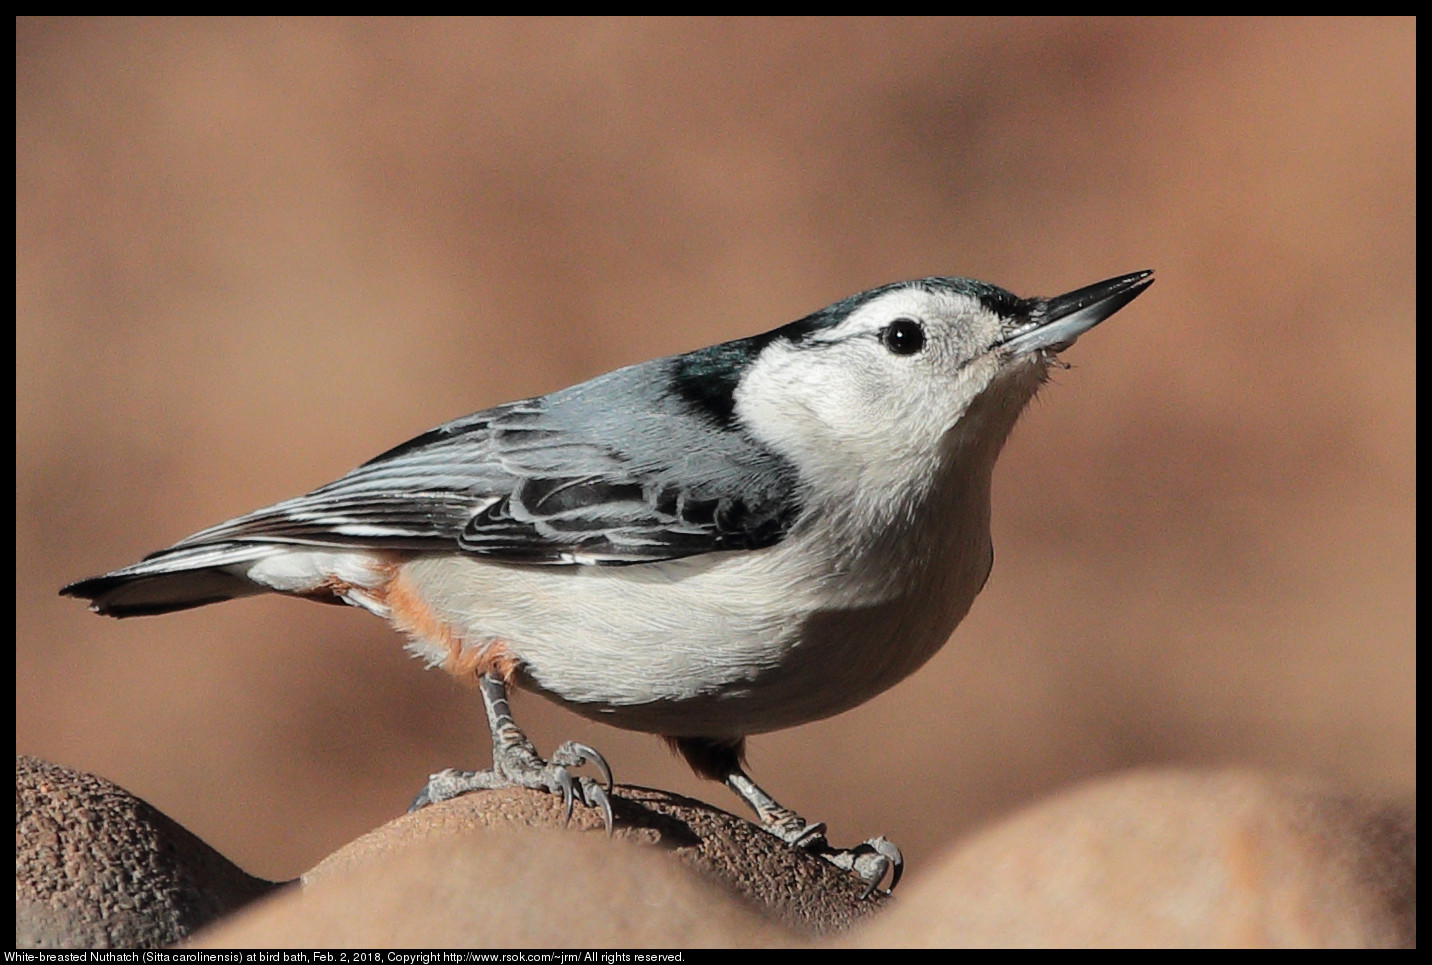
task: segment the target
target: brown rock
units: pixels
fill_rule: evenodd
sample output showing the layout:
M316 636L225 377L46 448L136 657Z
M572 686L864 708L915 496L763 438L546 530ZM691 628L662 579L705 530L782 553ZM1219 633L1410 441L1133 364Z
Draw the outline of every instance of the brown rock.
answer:
M1062 793L974 836L908 885L899 899L858 900L862 885L813 856L792 850L749 823L701 803L643 788L617 788L615 841L605 839L595 810L579 807L563 830L560 800L518 788L470 795L399 818L337 851L290 887L197 935L196 947L451 946L802 946L812 933L842 929L888 906L889 911L836 939L839 946L1416 946L1416 808L1248 772L1173 772L1123 774ZM29 758L17 758L17 946L151 946L171 943L275 887L247 875L162 814L108 782Z
M1313 785L1248 773L1155 772L1114 776L1071 790L993 826L956 848L938 867L912 883L892 910L842 943L859 946L1100 946L1411 947L1416 943L1416 808L1350 795Z
M466 795L399 818L345 846L302 877L303 890L288 893L199 938L200 946L266 946L521 945L536 942L609 946L794 944L805 934L837 930L881 908L886 898L861 901L862 884L816 857L793 850L754 825L701 802L650 789L620 786L614 795L615 841L606 840L597 810L578 806L564 829L561 801L552 795L515 788Z
M818 933L838 931L879 910L889 898L880 893L862 901L864 883L815 856L791 848L752 823L704 803L664 791L618 785L613 803L616 838L657 847L766 917L799 931ZM549 794L512 788L466 795L395 820L345 846L302 877L306 888L421 840L510 828L563 828L561 799ZM569 831L601 832L601 819L595 808L574 808Z
M179 941L197 929L272 890L276 884L249 875L147 803L104 779L24 756L16 756L16 945L20 947L155 947Z
M197 936L189 948L299 947L710 947L791 945L801 939L762 917L730 893L656 851L599 835L512 827L487 829L471 823L465 829L432 827L430 834L402 832L387 844L342 851L343 859L298 889L286 891ZM384 837L384 828L363 840Z
M209 947L513 944L539 940L601 945L792 944L805 934L838 930L882 907L884 897L861 901L862 884L809 853L792 850L753 824L696 801L649 789L619 787L613 799L616 841L606 841L597 811L579 806L564 829L560 799L517 788L468 795L395 820L339 850L272 901L202 937ZM175 942L276 887L246 874L154 808L104 780L29 758L17 758L17 944L44 947L158 946Z

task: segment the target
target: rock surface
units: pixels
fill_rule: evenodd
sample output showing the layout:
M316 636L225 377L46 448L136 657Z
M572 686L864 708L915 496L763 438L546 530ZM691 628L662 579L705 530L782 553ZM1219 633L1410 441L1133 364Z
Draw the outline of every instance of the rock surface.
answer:
M614 799L615 831L608 841L596 811L578 806L566 828L558 798L517 788L469 795L394 820L335 852L286 889L250 876L148 805L106 781L29 758L17 758L17 945L31 947L151 947L183 940L197 947L856 947L1009 946L1416 947L1416 804L1388 802L1311 783L1240 771L1149 771L1104 777L1056 794L973 835L937 861L912 870L897 896L860 901L861 883L807 853L793 851L750 823L704 804L661 791L619 785Z
M179 941L197 929L273 890L277 884L248 875L191 833L142 800L106 780L29 757L16 756L16 943L18 947L65 948L159 947Z
M849 936L846 943L863 947L913 946L1320 947L1414 947L1416 943L1416 807L1347 794L1321 785L1244 772L1150 771L1097 779L1040 802L971 837L913 882L885 916Z

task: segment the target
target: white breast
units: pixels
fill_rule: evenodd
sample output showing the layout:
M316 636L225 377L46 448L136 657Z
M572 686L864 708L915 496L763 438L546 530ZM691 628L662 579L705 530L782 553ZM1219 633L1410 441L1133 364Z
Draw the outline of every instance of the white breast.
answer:
M929 510L870 541L868 527L854 522L848 507L823 513L776 546L753 552L729 552L627 567L504 565L456 556L422 556L403 565L403 576L441 620L456 629L465 647L483 648L498 641L525 666L525 684L587 716L622 727L677 736L736 736L793 726L852 708L909 675L938 650L968 610L990 566L988 475L965 478L958 491L935 493ZM435 664L448 656L443 648L415 641L414 650Z

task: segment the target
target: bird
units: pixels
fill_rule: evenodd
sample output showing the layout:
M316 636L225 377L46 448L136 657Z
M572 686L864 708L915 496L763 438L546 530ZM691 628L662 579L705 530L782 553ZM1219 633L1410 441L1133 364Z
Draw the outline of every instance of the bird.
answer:
M881 836L851 848L832 847L824 828L778 803L745 770L746 739L848 711L904 680L942 648L985 585L994 561L990 527L993 467L1012 427L1069 345L1151 286L1153 271L1144 269L1051 297L1021 298L991 283L937 275L874 287L762 334L626 366L550 394L503 404L439 425L308 493L207 528L129 565L61 589L113 617L160 614L268 592L359 607L387 620L425 663L477 684L487 712L494 759L488 771L447 770L430 775L413 808L481 789L517 785L561 794L568 819L575 799L600 810L610 834L612 770L595 748L569 740L544 759L511 716L509 688L532 691L590 719L661 736L701 776L723 783L753 810L765 830L863 880L867 897L890 875L893 890L905 862L897 846ZM573 774L585 764L602 780Z

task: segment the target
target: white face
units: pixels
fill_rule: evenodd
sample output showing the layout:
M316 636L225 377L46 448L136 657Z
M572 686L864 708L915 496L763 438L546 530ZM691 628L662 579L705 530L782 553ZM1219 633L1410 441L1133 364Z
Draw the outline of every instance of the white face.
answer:
M998 428L991 462L1015 416L1037 389L1045 366L1039 353L1014 357L994 347L1008 336L998 315L984 308L977 298L955 292L906 287L883 294L862 305L836 326L799 343L775 339L752 364L736 393L736 413L751 432L796 463L806 480L815 480L832 495L894 495L929 482L972 402L995 383L1008 412L1008 424Z

